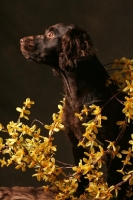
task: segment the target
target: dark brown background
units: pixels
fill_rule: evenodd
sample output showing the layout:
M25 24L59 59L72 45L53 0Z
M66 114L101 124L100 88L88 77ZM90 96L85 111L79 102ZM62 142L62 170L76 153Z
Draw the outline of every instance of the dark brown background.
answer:
M16 121L18 117L18 113L15 110L17 106L22 106L22 102L28 97L35 101L35 104L32 109L31 120L27 123L31 124L32 120L37 119L46 124L51 124L51 114L57 111L57 106L62 97L62 85L58 79L53 76L50 67L43 65L39 66L35 63L26 60L22 55L20 51L19 42L20 38L30 35L42 34L47 27L59 22L64 22L76 24L85 28L91 36L95 47L98 51L97 54L101 62L104 64L111 62L116 58L120 58L124 56L128 58L133 58L133 0L116 0L118 1L106 0L11 0L1 0L0 3L0 122L5 125L12 120ZM31 177L32 170L28 170L25 174L20 170L14 170L14 166L7 168L0 168L0 186L39 186L41 185L36 179ZM58 146L57 159L66 162L73 163L70 145L65 136L64 133L57 133L56 136L55 142ZM47 136L47 132L42 128L42 134ZM4 135L0 133L2 137Z

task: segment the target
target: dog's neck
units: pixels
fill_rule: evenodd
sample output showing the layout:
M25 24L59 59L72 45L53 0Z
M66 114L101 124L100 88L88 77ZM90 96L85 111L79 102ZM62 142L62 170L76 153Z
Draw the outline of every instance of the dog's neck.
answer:
M104 99L104 95L106 91L107 88L105 84L108 77L108 75L106 71L102 65L99 61L96 56L94 56L90 59L88 59L77 62L77 65L75 69L71 72L65 70L59 69L60 68L54 70L54 74L55 74L61 78L64 84L64 88L66 93L66 95L70 100L72 105L75 102L79 102L80 100L80 103L85 104L87 100L88 104L90 101L90 104L95 103L95 101L101 101Z

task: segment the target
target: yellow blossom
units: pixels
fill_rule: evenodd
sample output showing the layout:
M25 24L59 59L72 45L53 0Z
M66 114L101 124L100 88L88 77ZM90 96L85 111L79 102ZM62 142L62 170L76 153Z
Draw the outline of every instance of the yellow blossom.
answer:
M126 80L126 82L127 86L122 90L125 92L129 90L129 92L133 92L133 80L129 81L130 80Z
M22 159L25 153L24 150L20 148L19 151L18 149L15 155L12 155L12 158L16 163L21 164Z
M22 130L21 131L24 136L24 134L31 135L34 133L36 129L36 125L34 125L31 127L28 126L23 124L22 126Z
M114 158L116 155L118 158L122 158L122 156L118 151L120 150L120 146L116 146L115 151L112 152L112 157Z
M131 177L131 174L126 174L128 175L123 176L123 180L126 181Z
M0 122L0 131L4 128L2 124Z
M3 166L7 164L7 162L5 161L5 157L2 158L4 159L0 159L1 167L5 167Z
M26 171L26 164L23 162L19 164L14 168L16 169L20 169L21 168L23 172Z
M127 159L130 159L130 157L133 157L133 153L131 147L129 147L128 150L123 150L122 152L123 154L127 154Z
M124 114L125 112L125 114L128 119L128 123L130 123L130 119L133 119L133 97L130 98L126 96L125 99L127 100L124 102L124 106L125 106L122 111Z
M123 170L125 169L123 168L119 170L115 170L118 172L124 175L125 175L125 172Z
M34 104L34 101L31 101L30 98L27 98L25 102L22 103L27 107L30 108L32 107L30 106Z
M109 146L108 144L107 149L110 149L110 147L112 151L113 149L114 153L116 151L115 142L114 140L114 142L106 140L106 142L109 142Z
M84 112L86 116L88 115L89 111L89 110L84 104L82 111L81 110L82 115Z
M101 113L101 108L100 107L93 104L90 106L88 106L92 109L94 109L92 113L90 114L94 115L97 115Z
M30 111L29 110L26 110L26 108L25 107L22 107L22 108L17 107L16 109L18 112L20 112L20 118L24 118L28 120L29 119L28 116L25 116L30 114ZM25 114L27 114L25 115Z
M98 133L97 125L94 121L90 121L86 123L81 124L84 126L86 126L86 131L92 132L93 131L95 132L93 133Z
M102 114L98 114L96 120L97 118L97 127L102 127L101 124L101 120L107 120L107 117L105 116L100 115Z
M82 113L78 114L80 113L75 113L76 118L77 117L82 121L83 120Z
M121 129L123 126L126 126L126 121L125 120L123 121L118 121L116 124L120 126L119 128Z
M0 138L0 152L2 149L3 148L5 147L5 144L3 144L3 140L4 139Z
M133 185L133 174L129 179L129 185Z
M33 177L36 176L38 181L42 181L40 180L42 179L44 174L42 170L43 169L38 168L40 169L35 170L37 171L37 173L32 175Z
M132 145L132 152L133 150L133 134L131 134L131 135L132 140L128 141L130 142L128 143Z

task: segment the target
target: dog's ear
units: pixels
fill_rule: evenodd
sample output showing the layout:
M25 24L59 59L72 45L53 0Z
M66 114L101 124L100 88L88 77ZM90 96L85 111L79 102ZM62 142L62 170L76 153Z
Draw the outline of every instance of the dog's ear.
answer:
M87 33L86 31L81 28L77 27L73 27L75 28L69 29L69 30L62 38L62 51L60 54L59 58L59 62L60 68L61 68L68 71L73 71L74 67L75 69L79 61L83 60L90 57L94 54L94 51L92 47L93 45L91 41L90 37Z

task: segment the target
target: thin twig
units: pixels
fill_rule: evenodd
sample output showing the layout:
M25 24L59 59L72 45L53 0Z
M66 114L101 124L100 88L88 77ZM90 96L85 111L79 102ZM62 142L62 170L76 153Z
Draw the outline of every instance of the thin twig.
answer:
M125 118L125 124L123 125L121 130L118 136L115 141L114 145L117 146L117 145L123 136L126 130L127 124L127 118Z
M41 123L39 124L44 125L42 122L36 119L34 119L31 124L31 126L36 122Z
M111 91L113 95L102 107L101 109L103 109L103 107L105 107L112 99L115 98L116 96L121 93L121 91L118 92L116 94L113 94L112 90ZM110 88L111 89L111 88Z
M114 62L110 62L112 63L108 63L103 65L104 67L108 65L114 64Z
M72 167L76 166L74 165L72 165L58 160L55 161L61 164L66 165Z

